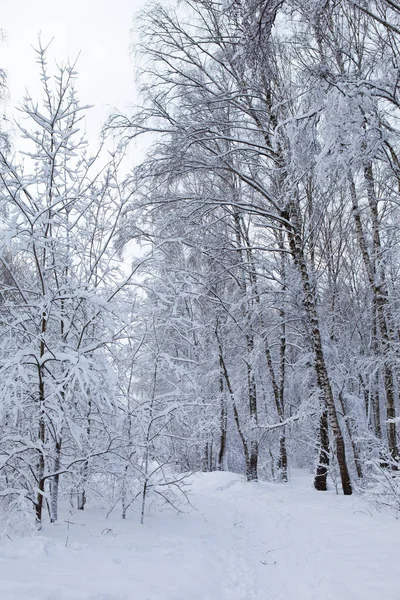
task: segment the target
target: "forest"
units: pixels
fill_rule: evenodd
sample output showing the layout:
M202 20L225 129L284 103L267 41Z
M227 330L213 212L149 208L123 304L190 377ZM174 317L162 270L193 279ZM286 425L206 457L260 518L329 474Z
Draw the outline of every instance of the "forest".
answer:
M150 4L142 11L133 43L141 101L127 114L112 112L94 149L84 135L87 107L79 103L79 62L56 67L50 44L38 43L36 53L40 97L23 97L14 135L2 124L0 160L0 504L4 528L57 522L63 502L82 512L91 503L125 519L132 510L143 524L150 507L168 506L180 512L191 500L189 480L194 472L227 471L243 475L247 482L268 481L289 485L293 470L301 468L312 474L315 495L333 487L337 494L364 496L371 505L400 512L399 440L400 382L399 212L400 208L400 4L395 0L185 0L176 5ZM2 72L3 97L7 90L6 72Z

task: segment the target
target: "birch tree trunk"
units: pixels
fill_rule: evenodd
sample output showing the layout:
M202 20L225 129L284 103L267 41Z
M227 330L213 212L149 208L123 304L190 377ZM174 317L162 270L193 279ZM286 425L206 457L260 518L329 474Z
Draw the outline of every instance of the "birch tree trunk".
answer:
M311 284L303 248L304 246L301 234L301 225L297 206L292 203L288 212L283 212L282 216L288 224L287 229L291 254L301 277L303 296L303 302L310 328L310 334L314 357L314 364L318 385L323 395L327 412L329 424L334 438L343 492L346 496L352 494L352 487L346 459L345 445L339 422L330 380L324 354L317 308L315 291Z
M58 520L58 502L59 490L60 474L57 472L60 470L61 462L61 456L62 438L56 440L55 449L55 454L54 463L53 467L56 474L52 477L51 486L50 496L51 514L51 522L53 523Z

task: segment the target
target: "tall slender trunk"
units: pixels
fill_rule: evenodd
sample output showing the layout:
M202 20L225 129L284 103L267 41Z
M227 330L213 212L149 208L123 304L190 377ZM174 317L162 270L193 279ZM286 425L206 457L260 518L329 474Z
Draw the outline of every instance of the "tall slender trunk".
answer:
M53 523L58 520L58 506L59 488L60 474L57 472L60 470L61 460L61 452L62 442L61 438L56 440L55 449L55 453L54 464L53 466L55 474L52 479L51 484L51 490L50 494L51 500L50 502L51 506L51 522Z
M81 477L77 494L77 510L84 510L87 500L86 491L86 487L88 475L88 461L86 460L83 464L81 472Z
M271 381L274 399L279 421L281 422L285 421L284 399L285 364L286 343L286 339L283 328L281 332L280 351L280 380L278 385L278 382L273 365L271 351L266 334L264 334L264 351ZM288 464L286 444L285 429L286 428L282 427L280 433L279 447L280 449L278 465L280 472L282 481L287 482L288 480ZM283 320L282 322L282 327L284 328Z
M286 483L288 482L288 460L287 455L286 440L284 432L284 426L283 429L283 433L281 433L279 443L279 448L280 450L278 466L280 471L281 480Z
M40 528L42 520L43 509L43 505L45 490L45 481L44 477L45 467L44 446L45 442L45 424L44 417L42 414L40 417L39 424L38 439L41 447L39 451L38 464L37 485L37 495L35 511L36 513L36 522L39 528Z
M321 413L320 418L320 427L319 438L320 442L318 460L314 482L314 488L319 491L327 491L327 478L330 461L329 434L328 431L328 414L326 409L324 408Z
M142 491L142 499L140 517L140 523L143 524L144 522L145 507L146 503L147 492L148 482L147 477L144 481Z
M201 470L204 472L208 472L212 469L210 469L211 449L211 445L209 439L209 433L204 427L202 436L203 438L203 444L201 452L202 452L201 457ZM204 403L204 398L203 401Z
M220 369L219 379L220 403L220 430L219 449L217 459L217 470L221 471L225 469L225 460L227 440L227 409L225 400L224 395L224 381L223 368L221 362L221 355L219 359Z
M247 374L249 402L249 412L250 430L249 435L250 439L249 448L249 458L246 473L246 477L248 481L258 481L258 423L257 400L256 382L255 381L253 365L254 341L252 336L246 336L248 351Z
M37 483L37 494L35 511L36 513L36 522L39 528L41 526L43 511L43 505L45 490L45 450L46 435L45 416L45 387L43 366L41 361L45 353L45 342L44 338L47 330L47 317L44 312L42 316L41 329L40 354L40 362L38 366L39 398L39 422L38 431L39 453L38 460Z
M382 431L380 409L379 381L379 372L377 369L373 379L371 395L373 417L375 434L378 439L382 439ZM373 339L373 350L376 357L378 357L379 350L378 337L378 330L376 310L375 312L374 310L373 321L372 335Z
M122 519L126 519L126 513L128 508L127 495L127 481L128 477L129 465L126 465L124 471L122 483L121 498L122 511L121 515Z
M89 461L85 460L82 467L81 472L81 477L79 487L77 494L77 506L78 510L84 510L87 500L86 488L89 475ZM88 396L88 401L87 424L86 430L88 442L90 441L91 431L91 414L92 402L90 394L90 389L87 390Z
M213 448L212 441L206 441L203 448L202 461L202 471L205 472L211 472L213 469Z
M314 354L314 365L318 384L323 394L328 415L328 419L335 442L338 462L343 492L346 496L352 494L352 487L346 459L345 445L336 410L335 403L324 354L316 303L315 290L313 290L310 281L307 265L304 254L300 220L297 207L292 204L289 212L281 214L291 226L287 225L290 249L301 278L303 291L303 302L310 328L311 342Z
M286 313L283 305L280 306L279 312L281 333L280 338L279 367L279 416L281 423L285 418L285 387L286 365ZM279 465L282 482L288 482L288 461L286 444L285 427L283 426L280 431L280 452ZM282 228L279 231L279 247L281 251L281 263L280 267L281 273L281 277L283 282L282 291L286 292L286 259L284 251L284 238Z
M143 524L144 520L145 508L149 482L149 472L150 450L150 445L151 431L153 423L153 415L155 394L156 392L158 368L158 356L155 361L153 379L153 383L148 416L148 420L145 438L144 449L143 471L144 477L142 492L142 498L140 518L140 523Z

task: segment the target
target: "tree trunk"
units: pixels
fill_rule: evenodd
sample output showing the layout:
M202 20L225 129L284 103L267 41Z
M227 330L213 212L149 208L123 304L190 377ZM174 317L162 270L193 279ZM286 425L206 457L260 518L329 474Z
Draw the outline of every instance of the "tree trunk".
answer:
M314 364L318 384L323 394L328 415L328 420L335 442L338 462L343 492L346 496L352 494L351 482L346 460L345 446L337 414L331 385L325 360L316 303L315 291L312 290L303 249L303 241L301 235L301 227L297 207L292 204L289 212L280 215L293 226L287 225L288 234L291 253L299 271L301 277L303 292L303 301L310 328L310 334L314 357Z
M45 490L45 481L44 477L45 469L45 445L46 437L45 414L45 386L43 368L42 364L38 364L39 403L39 418L38 441L40 446L39 453L38 465L37 484L38 482L36 505L35 509L36 515L36 525L40 528L42 520L43 510L43 505ZM47 318L44 312L42 316L41 327L40 358L41 360L45 353L45 342L44 338L47 330Z
M288 483L288 464L286 444L286 439L283 431L280 437L279 444L280 449L280 453L278 465L282 482Z
M52 479L51 486L51 522L53 523L58 520L58 504L59 488L60 474L56 472L60 471L60 466L61 450L62 442L61 439L57 441L55 447L54 470L55 474Z
M248 482L254 481L258 481L258 442L255 440L251 440L250 445L250 449L246 467L246 478Z
M248 462L246 470L246 477L248 481L258 481L258 473L257 469L258 465L258 423L257 402L256 385L252 363L253 358L254 342L253 338L249 336L247 336L248 355L249 354L247 366L249 403L250 438Z
M44 477L45 467L44 448L43 448L45 441L45 425L43 416L41 416L40 419L38 437L39 442L42 447L39 451L38 468L38 472L37 483L38 481L37 495L35 511L36 515L36 525L40 528L42 520L43 509L43 505L45 490L45 481Z
M121 496L122 511L121 515L122 519L126 519L126 513L128 508L127 497L127 482L129 466L127 464L125 467L123 478Z
M328 414L325 408L320 415L320 445L318 461L314 483L315 489L319 491L327 491L327 478L330 459L329 437L328 430Z
M85 461L82 470L81 475L81 479L79 487L77 494L77 510L84 510L87 501L86 492L86 484L88 472L88 461Z
M224 391L224 385L223 370L221 362L221 355L219 360L220 364L220 427L220 431L219 450L217 458L217 470L221 471L225 469L225 460L227 437L227 409L225 399L223 395Z

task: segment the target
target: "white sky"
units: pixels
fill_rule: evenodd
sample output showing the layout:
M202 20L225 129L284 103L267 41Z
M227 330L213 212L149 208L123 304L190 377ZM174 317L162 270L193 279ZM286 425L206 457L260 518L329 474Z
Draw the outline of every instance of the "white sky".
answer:
M144 5L145 0L44 0L1 0L0 27L6 35L5 41L0 46L0 66L8 71L9 98L6 111L8 115L12 115L12 108L22 100L26 87L34 98L39 94L38 71L32 47L36 42L40 32L43 44L54 38L48 58L61 62L67 59L73 60L80 53L77 68L79 76L76 88L82 104L96 105L89 113L87 121L87 131L90 139L95 139L112 106L126 111L135 100L134 70L129 50L132 39L130 31L134 22L134 15Z

